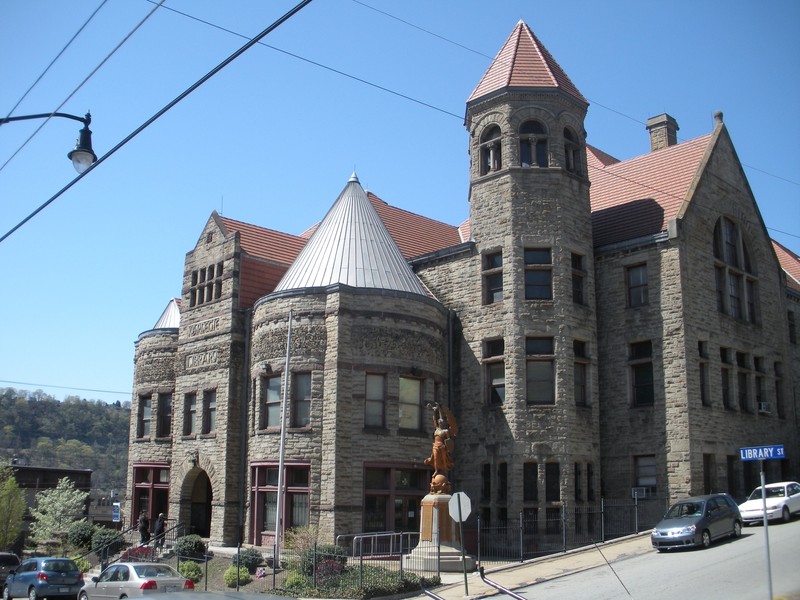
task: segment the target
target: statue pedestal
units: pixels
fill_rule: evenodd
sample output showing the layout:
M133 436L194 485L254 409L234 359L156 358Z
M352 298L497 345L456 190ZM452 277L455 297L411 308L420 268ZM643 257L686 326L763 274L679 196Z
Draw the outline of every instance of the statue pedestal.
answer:
M466 571L474 571L476 564L473 557L467 556L462 559L462 546L458 523L450 517L448 504L451 498L451 494L428 494L422 499L421 506L420 539L415 549L408 555L403 557L404 568L414 570L437 571L437 561L442 572L463 572L466 564Z

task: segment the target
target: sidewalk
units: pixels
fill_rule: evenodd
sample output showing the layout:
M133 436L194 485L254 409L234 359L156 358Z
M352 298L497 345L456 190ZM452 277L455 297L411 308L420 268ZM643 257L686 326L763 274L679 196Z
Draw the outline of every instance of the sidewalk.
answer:
M649 532L621 538L595 546L584 547L553 556L549 556L529 561L485 569L484 574L486 578L512 591L536 583L557 578L566 575L606 565L606 560L610 563L622 559L640 555L653 551ZM447 600L460 600L464 598L479 598L502 593L486 584L477 572L467 574L468 594L465 594L464 573L442 573L443 584L430 591ZM424 595L414 597L428 598Z

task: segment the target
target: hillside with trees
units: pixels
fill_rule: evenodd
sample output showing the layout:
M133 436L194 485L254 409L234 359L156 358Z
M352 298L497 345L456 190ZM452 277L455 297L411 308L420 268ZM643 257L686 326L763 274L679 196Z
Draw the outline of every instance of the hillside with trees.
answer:
M0 463L8 464L15 457L23 464L29 465L93 470L92 487L102 489L120 488L125 486L128 449L130 402L118 402L110 404L97 400L88 400L70 396L61 401L39 390L32 392L10 388L0 388Z

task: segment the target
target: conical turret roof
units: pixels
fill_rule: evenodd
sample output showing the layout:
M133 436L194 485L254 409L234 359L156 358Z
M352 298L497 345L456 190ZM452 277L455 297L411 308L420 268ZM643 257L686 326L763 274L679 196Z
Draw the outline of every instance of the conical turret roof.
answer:
M536 88L547 88L560 89L583 103L588 103L553 57L525 23L521 19L466 102L469 103L507 88L527 89Z
M340 284L361 288L373 288L403 291L428 296L425 288L409 266L372 205L354 172L332 207L276 287L275 292L328 286Z

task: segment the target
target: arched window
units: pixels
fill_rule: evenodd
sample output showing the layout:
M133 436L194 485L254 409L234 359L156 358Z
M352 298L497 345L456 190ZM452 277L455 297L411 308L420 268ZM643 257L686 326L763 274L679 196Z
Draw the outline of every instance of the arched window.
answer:
M758 283L754 266L750 259L750 255L738 224L727 217L720 217L715 226L713 240L713 253L715 261L715 278L716 302L718 311L727 314L736 319L757 323Z
M496 171L502 168L502 157L500 141L501 135L500 127L496 125L492 125L486 129L481 137L480 146L480 174L484 175L492 171Z
M545 127L538 121L531 120L523 123L519 130L520 156L520 166L527 167L535 166L540 167L549 167L547 133Z
M564 128L564 142L566 166L567 171L580 175L582 174L582 163L580 157L580 145L576 134L569 128Z

